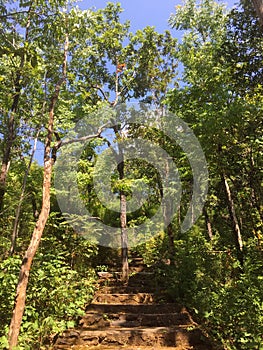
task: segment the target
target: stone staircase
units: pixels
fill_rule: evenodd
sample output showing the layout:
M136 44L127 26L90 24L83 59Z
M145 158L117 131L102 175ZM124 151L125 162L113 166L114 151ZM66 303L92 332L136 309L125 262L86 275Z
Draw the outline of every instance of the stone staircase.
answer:
M188 311L183 307L179 305L170 303L160 303L156 297L156 290L157 288L153 273L144 266L142 260L137 258L133 262L131 269L132 273L127 286L122 286L118 279L118 273L101 273L99 282L100 286L99 290L94 297L93 302L87 306L85 316L80 320L78 328L66 330L57 340L53 348L55 350L73 349L76 350L93 349L100 350L120 349L135 350L153 349L182 350L210 350L214 349L209 340L199 327L192 319Z

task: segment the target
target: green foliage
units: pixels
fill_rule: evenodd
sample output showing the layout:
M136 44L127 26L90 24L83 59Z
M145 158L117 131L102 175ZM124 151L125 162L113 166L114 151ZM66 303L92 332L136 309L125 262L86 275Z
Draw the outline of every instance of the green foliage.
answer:
M45 241L36 258L30 276L30 281L27 294L27 303L20 334L19 349L39 349L41 344L48 344L54 336L67 328L71 328L75 326L79 316L84 314L85 305L89 303L93 295L95 288L95 275L93 269L87 266L85 270L81 267L81 271L72 268L68 260L67 253L56 249L46 249L51 242L59 244L52 239L49 242ZM21 264L21 257L13 256L1 262L1 270L3 271L0 276L1 282L1 288L0 297L1 303L0 307L1 313L1 331L2 341L4 341L5 331L11 316L19 268ZM89 259L95 253L89 252Z
M239 274L239 264L233 252L227 249L219 250L211 245L202 234L197 226L189 232L180 240L175 240L175 265L169 264L166 258L167 250L167 242L163 235L153 238L143 245L135 248L134 252L143 256L145 261L150 265L155 274L156 290L160 300L180 303L188 307L194 316L210 334L214 339L223 343L227 349L240 349L244 350L253 349L261 349L263 325L262 315L263 295L261 286L263 275L262 252L258 247L255 240L250 240L247 247L244 273Z
M262 171L262 150L261 146L262 130L262 89L259 81L262 77L262 68L259 63L262 52L262 34L249 2L244 2L243 7L238 8L227 14L221 5L209 0L198 3L188 0L183 7L178 6L176 14L169 19L171 25L186 32L179 46L178 58L184 65L183 79L184 85L169 92L167 100L171 109L192 126L202 145L208 162L210 177L210 188L206 205L207 215L210 221L213 236L211 242L207 244L204 234L205 227L200 220L195 231L191 230L184 239L176 242L176 267L170 266L166 268L168 275L167 292L170 298L174 299L178 298L196 313L200 321L205 322L207 329L229 349L262 349L262 305L263 297L260 284L262 277L262 244L261 240L262 226L262 197L261 184L257 181ZM241 266L233 233L233 223L222 181L222 171L230 180L230 187L244 245L244 264Z
M143 130L136 126L129 126L128 137L142 137L162 146L176 162L181 178L183 196L178 213L171 224L175 247L174 266L168 259L170 241L164 231L152 238L150 225L143 234L150 239L145 243L133 248L132 253L143 257L145 263L154 269L156 276L156 288L164 290L163 299L184 304L192 311L213 337L232 350L262 349L263 320L262 211L262 176L263 134L262 113L263 109L262 86L262 30L248 1L243 2L243 6L227 13L225 7L211 0L187 0L184 5L176 7L176 13L170 17L171 27L185 31L180 43L167 31L160 35L151 26L130 34L130 24L121 22L121 5L109 3L104 9L83 11L74 6L65 12L65 0L40 1L31 3L7 1L0 4L1 23L0 28L0 100L1 104L0 123L0 151L3 158L7 145L12 141L9 172L3 209L1 213L0 268L0 347L7 347L7 334L22 257L30 238L41 204L42 167L35 163L31 167L22 206L15 255L8 257L14 218L32 144L32 137L39 129L41 142L46 134L48 102L61 75L62 48L66 32L70 34L67 82L63 87L55 112L55 128L62 138L85 115L90 115L92 131L93 112L99 113L103 106L136 98L159 105L165 100L170 110L189 124L199 139L207 159L210 176L210 185L205 214L187 234L180 233L180 223L189 205L193 182L190 164L182 150L156 129ZM107 270L107 264L119 261L119 252L95 245L88 239L97 233L93 222L85 222L86 237L76 234L62 216L52 188L51 212L38 253L34 261L27 293L27 305L22 324L19 349L37 349L46 346L60 331L75 326L78 317L92 297L96 283L94 270ZM128 227L135 227L155 214L162 197L162 183L157 171L145 161L138 159L125 162L125 177L120 179L116 170L111 179L111 185L118 207L120 191L130 200L134 187L150 197L137 211L127 214ZM101 138L88 143L79 161L77 172L69 176L77 177L79 191L87 209L107 225L120 226L118 214L104 207L97 197L93 182L94 168L99 152L113 141ZM238 261L232 219L226 194L223 190L222 173L227 175L244 245L244 265ZM179 87L175 80L177 61L183 66L182 83ZM13 134L10 141L10 116L14 117ZM207 225L211 224L212 234L208 242ZM119 131L111 136L118 140L122 138ZM68 201L74 206L77 200L73 197ZM104 117L112 116L111 106ZM15 97L18 101L16 108L12 109ZM69 220L79 220L77 214ZM174 87L166 94L170 85ZM74 145L76 153L79 146Z
M20 267L22 261L21 257L17 256L13 256L1 261L0 278L1 292L0 290L1 295L0 300L0 316L2 333L5 329L5 327L11 316L12 308L14 300L17 281L17 277L19 273ZM0 336L3 336L3 332L2 334Z

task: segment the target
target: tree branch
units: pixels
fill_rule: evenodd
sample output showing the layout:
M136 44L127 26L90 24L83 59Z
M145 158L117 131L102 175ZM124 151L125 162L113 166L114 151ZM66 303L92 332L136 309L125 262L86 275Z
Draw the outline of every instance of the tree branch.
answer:
M106 123L99 128L97 133L85 136L79 138L75 138L70 140L62 141L61 140L59 148L60 147L70 144L78 142L88 141L87 140L99 137L101 137L101 134L103 131L108 125L108 123Z
M99 86L97 85L92 86L90 87L98 90L99 90L103 96L103 97L110 105L110 102L106 95L106 94L103 89Z

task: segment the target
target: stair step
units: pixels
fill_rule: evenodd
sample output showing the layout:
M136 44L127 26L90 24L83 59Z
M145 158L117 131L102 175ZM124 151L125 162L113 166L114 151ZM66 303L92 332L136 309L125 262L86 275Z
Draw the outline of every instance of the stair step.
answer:
M208 338L204 336L198 327L189 329L187 326L177 326L175 327L158 327L146 328L140 327L124 328L120 328L104 330L81 330L77 331L68 330L64 332L62 336L58 338L53 350L72 349L78 350L85 349L116 349L138 350L142 348L157 350L162 349L173 350L171 349L180 350L213 350Z
M132 262L142 262L145 260L141 257L133 257L131 258Z
M108 346L102 345L94 346L76 345L78 346L73 346L69 349L76 350L182 350L182 347L180 346L173 347L173 346L166 347L156 345L154 346L133 346L129 345L119 346L116 347L116 345L114 346L106 345ZM187 350L190 348L185 348L185 350ZM205 347L204 350L206 350Z
M146 265L144 264L137 264L133 266L129 266L129 272L135 272L139 273L143 271L146 267Z
M153 303L153 295L149 293L140 293L132 294L128 293L122 294L115 293L117 294L109 294L105 293L103 294L101 293L96 296L95 297L93 301L94 304L114 304L118 303L133 304L141 304L141 303L145 304L149 303Z
M114 286L104 286L101 288L101 292L107 294L128 294L147 293L153 293L157 290L155 288L151 288L144 286L136 286L138 287L130 286L125 286L121 285L117 286L116 285Z
M135 256L130 263L130 273L128 285L123 285L121 281L121 272L117 271L118 265L112 266L108 272L98 272L99 279L98 284L100 288L94 297L93 302L86 307L86 314L81 318L78 328L65 330L57 339L52 350L150 350L212 350L211 343L192 319L186 308L174 303L160 303L154 300L154 296L163 287L157 285L155 273L145 265L143 259Z
M76 345L96 346L99 345L111 345L120 346L128 344L138 346L143 345L150 346L154 345L169 346L189 346L187 334L187 329L181 326L179 327L155 327L147 328L139 327L123 328L123 327L111 329L95 330L80 330L77 332L68 330L63 333L62 338L57 340L56 346L65 344ZM55 347L56 350L60 348Z
M131 313L116 313L118 314L110 313L106 314L102 313L89 313L84 316L79 323L82 328L91 328L95 329L109 327L151 327L155 326L158 327L162 327L174 325L188 325L193 324L187 311L179 313L161 313L147 314L139 313L141 314Z
M130 277L139 276L151 276L155 275L155 272L148 270L149 271L144 270L142 271L140 271L131 275ZM97 274L103 274L108 275L106 274L113 275L108 277L117 276L118 276L122 275L122 271L116 270L108 272L100 271L102 272L97 272Z
M159 314L176 313L182 312L186 309L177 304L170 303L164 304L137 304L139 305L133 304L97 304L91 303L86 308L86 312L93 312L102 313L106 314L111 313L115 314L120 313L125 313L148 314L152 314L157 313Z

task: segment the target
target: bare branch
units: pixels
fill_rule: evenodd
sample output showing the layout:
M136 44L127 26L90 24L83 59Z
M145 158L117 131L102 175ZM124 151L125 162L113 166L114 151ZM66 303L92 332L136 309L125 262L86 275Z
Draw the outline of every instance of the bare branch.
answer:
M97 133L85 136L79 138L75 138L70 140L63 141L60 143L60 147L70 144L78 142L83 142L92 139L96 138L101 137L101 134L103 131L108 125L108 123L106 123L99 128Z

